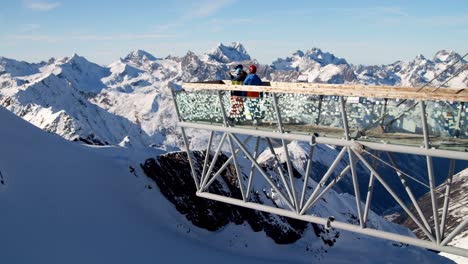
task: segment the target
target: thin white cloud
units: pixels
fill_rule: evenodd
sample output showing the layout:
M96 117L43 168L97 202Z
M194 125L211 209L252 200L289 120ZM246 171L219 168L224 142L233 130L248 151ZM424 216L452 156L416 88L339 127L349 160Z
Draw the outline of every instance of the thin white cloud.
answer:
M23 33L32 32L40 28L41 26L38 24L24 24L19 27L19 32Z
M189 11L187 12L186 17L187 19L196 18L201 18L210 16L214 14L220 10L234 3L237 0L207 0L209 1L198 2L195 8L191 7Z
M47 35L35 34L16 34L14 35L6 35L4 38L4 39L14 41L14 40L18 41L30 41L49 42L56 42L60 40L61 38L51 36Z
M184 7L185 11L181 16L177 18L173 18L170 22L163 24L158 25L154 27L154 33L160 33L167 32L176 28L180 28L189 23L193 20L199 18L205 18L211 16L220 10L230 5L234 4L238 0L206 0L204 1L198 1L194 4L189 6ZM239 19L233 18L235 21L235 23L242 23L243 19ZM209 22L214 25L213 20Z
M55 36L55 35L29 34L16 34L5 36L5 39L12 40L26 41L49 42L55 42L71 40L86 41L113 41L150 39L165 39L170 38L177 37L177 35L160 34L133 34L111 35L92 35L80 34Z
M44 1L28 0L23 1L23 2L26 7L27 8L38 11L48 11L56 8L60 6L62 4L59 2L52 2Z

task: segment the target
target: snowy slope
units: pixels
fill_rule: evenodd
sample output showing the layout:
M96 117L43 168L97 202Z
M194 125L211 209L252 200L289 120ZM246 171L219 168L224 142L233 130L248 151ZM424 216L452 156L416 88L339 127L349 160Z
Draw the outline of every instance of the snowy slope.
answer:
M0 133L0 172L3 181L0 187L0 211L3 212L0 221L0 245L2 263L150 263L158 262L169 263L186 263L190 261L214 263L237 263L247 261L251 263L268 263L264 260L241 257L214 249L188 238L180 233L167 218L172 217L164 210L170 210L164 203L147 204L147 200L156 198L144 190L144 185L129 172L128 163L110 157L99 151L68 142L54 135L45 133L21 120L0 107L0 122L9 126L2 126ZM103 149L107 152L112 149Z
M308 262L313 254L299 254L302 248L296 245L280 246L266 240L262 234L253 234L244 226L228 226L222 232L211 233L195 228L182 219L175 211L157 192L151 191L138 170L133 170L128 165L141 158L142 153L136 154L131 150L113 147L93 148L69 142L55 135L43 132L0 107L0 122L7 125L0 130L0 211L4 213L0 219L0 248L2 252L2 263L150 263L159 262L186 263L190 261L210 263L237 263L241 262L256 263L267 263L275 260L304 263ZM389 263L397 261L398 252L409 259L422 260L426 263L450 263L430 252L412 248L401 249L393 246L391 242L383 242L382 247L369 254L368 263L378 254L386 253L384 260ZM364 245L375 241L364 238L356 240L345 234L342 244L324 258L322 263L347 263L368 248ZM348 255L343 259L342 254Z

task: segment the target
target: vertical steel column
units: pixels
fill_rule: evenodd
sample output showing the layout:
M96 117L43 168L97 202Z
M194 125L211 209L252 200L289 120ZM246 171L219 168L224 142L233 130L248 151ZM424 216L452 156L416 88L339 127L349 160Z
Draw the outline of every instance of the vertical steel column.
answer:
M363 220L364 218L364 223L367 223L368 216L370 208L370 204L372 199L374 185L375 179L373 173L370 173L370 177L369 182L364 211ZM382 129L384 129L383 127L385 116L386 111L387 111L388 100L386 97L384 100L384 104L381 110L380 115L381 121L380 125L382 126ZM376 168L377 163L377 159L375 158L374 157L372 164L373 168ZM377 158L380 154L380 152L377 152Z
M292 166L291 166L289 154L285 139L281 139L283 147L285 154L286 162L288 170L291 191L295 208L296 208L296 212L299 212L298 202L297 199L297 195L294 181L293 174ZM278 101L276 93L273 93L273 101L274 105L277 115L279 129L280 133L284 133L284 129L281 116L280 110L278 106Z
M367 223L368 216L370 208L370 204L372 199L373 190L374 186L375 178L373 174L374 173L370 173L370 176L368 188L365 205L364 211L363 218L364 223ZM377 164L377 160L378 159L374 158L372 163L372 167L375 168ZM381 153L377 153L378 156Z
M185 128L184 127L180 127L183 140L186 149L187 155L187 156L191 170L192 176L196 186L197 191L201 190L200 189L200 184L197 177L192 159L191 151L190 150L188 140L185 132ZM170 88L173 101L175 108L178 121L181 122L182 118L181 117L176 99L175 91L171 88Z
M437 244L440 244L441 240L440 234L440 230L438 212L438 208L437 201L435 193L435 182L433 168L432 157L426 156L429 181L430 189L431 200L433 212L434 224L434 230L436 237ZM424 101L420 101L423 131L424 139L424 146L426 149L430 149L429 134L427 122L426 109Z
M455 170L455 160L451 159L450 161L450 165L448 175L444 199L443 211L441 221L441 237L443 238L445 234L445 225L447 215L450 196L451 190L452 181ZM464 109L464 102L460 102L460 106L458 111L455 130L455 137L458 138L460 133L460 131L461 115Z
M360 221L360 225L363 229L365 225L365 224L363 220L363 216L362 212L361 201L359 186L358 180L357 177L356 164L354 160L354 156L349 147L346 147L348 152L349 160L351 168L351 171L356 203L358 216ZM347 117L347 114L344 100L342 96L340 96L340 106L343 122L343 124L345 132L345 136L347 141L350 141L350 134Z

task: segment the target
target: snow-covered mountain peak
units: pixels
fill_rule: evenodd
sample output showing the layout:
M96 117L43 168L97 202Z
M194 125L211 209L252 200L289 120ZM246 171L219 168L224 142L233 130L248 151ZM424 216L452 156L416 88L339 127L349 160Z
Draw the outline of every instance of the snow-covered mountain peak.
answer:
M434 56L433 61L437 63L453 63L461 58L461 56L457 53L453 51L449 50L439 50Z
M223 63L229 63L235 61L242 61L251 60L250 55L246 51L244 47L241 43L237 42L233 42L227 46L221 43L220 43L214 48L206 54L206 59Z
M132 77L136 77L138 74L144 72L134 67L127 64L121 59L119 59L119 60L109 65L110 70L113 76L114 75L127 75Z
M58 77L66 79L72 86L78 90L85 92L90 92L97 93L101 91L105 86L101 80L101 79L110 75L111 73L109 69L105 67L96 64L89 61L85 58L76 54L69 58L67 57L60 59L55 62L55 67L52 72L58 76Z
M135 49L126 56L123 60L125 62L132 62L136 64L141 64L142 62L155 61L158 59L151 54L143 50L137 49Z
M293 57L303 57L304 56L304 52L300 50L297 50L297 51L293 53Z
M415 58L415 60L420 60L418 61L427 60L424 55L420 54L418 54Z
M11 77L15 77L31 75L37 73L39 68L42 64L31 64L23 61L19 61L12 59L7 58L0 56L0 76L4 73L9 73Z
M341 58L339 58L332 54L328 52L324 52L320 49L315 47L306 52L304 55L306 57L310 60L314 61L318 63L322 66L325 66L329 64L339 65L342 64L347 64L346 60Z

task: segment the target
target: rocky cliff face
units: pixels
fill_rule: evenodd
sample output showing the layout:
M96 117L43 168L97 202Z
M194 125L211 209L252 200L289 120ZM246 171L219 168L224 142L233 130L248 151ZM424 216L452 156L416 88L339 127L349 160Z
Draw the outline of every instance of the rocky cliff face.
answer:
M278 244L291 244L301 238L308 226L312 226L315 235L323 241L324 245L332 246L340 234L337 230L327 230L320 226L284 217L231 205L197 197L195 186L185 152L177 152L160 156L156 158L146 160L142 167L147 176L156 182L161 192L176 208L183 215L196 226L212 231L218 230L231 223L238 225L247 223L255 233L262 231ZM242 200L237 184L234 168L232 165L221 174L221 180L213 183L209 188L209 192ZM252 197L252 202L264 203L265 195L257 193ZM216 172L228 158L223 154L218 160L214 168ZM203 162L205 155L197 150L193 155L194 160ZM197 162L197 174L201 173L200 162Z
M468 201L466 198L466 193L468 193L468 169L465 169L453 176L453 179L446 221L447 225L445 235L449 234L459 225L461 220L468 215ZM430 225L433 225L434 222L430 192L428 192L419 199L418 203L422 211L427 218ZM440 218L442 215L442 207L444 203L446 184L443 183L436 188L435 192L439 215ZM397 221L410 228L419 237L425 237L424 233L417 227L413 220L407 217L407 215L402 215ZM463 237L465 241L467 240L468 230L465 230L459 234L459 240ZM412 212L417 215L415 208L411 208ZM441 223L440 219L438 223Z

